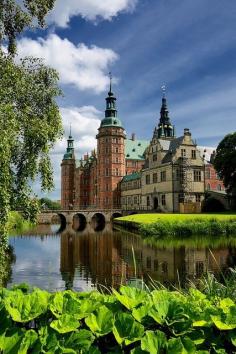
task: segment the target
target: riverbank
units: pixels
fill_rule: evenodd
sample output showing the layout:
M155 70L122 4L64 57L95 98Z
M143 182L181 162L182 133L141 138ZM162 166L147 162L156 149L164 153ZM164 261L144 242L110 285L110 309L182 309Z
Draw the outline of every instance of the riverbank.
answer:
M155 354L160 352L164 354L197 353L233 353L236 349L235 331L236 327L234 314L236 310L235 295L236 289L222 287L214 278L210 279L206 278L200 291L192 287L187 292L177 291L170 291L164 288L151 290L126 287L122 286L119 291L113 290L108 294L102 294L97 291L82 293L69 291L59 292L53 294L37 289L30 293L26 285L11 290L1 289L0 306L2 310L2 324L0 339L0 349L4 352L23 352L86 353L148 353Z
M175 237L186 237L194 235L236 235L236 213L228 214L223 213L217 214L158 214L136 214L115 219L115 224L116 224L130 230L137 230L145 237L153 237L160 238L168 236Z
M30 221L24 219L19 212L15 211L11 211L10 214L8 222L8 227L9 233L16 231L14 230L21 231L25 231L35 225L30 222Z

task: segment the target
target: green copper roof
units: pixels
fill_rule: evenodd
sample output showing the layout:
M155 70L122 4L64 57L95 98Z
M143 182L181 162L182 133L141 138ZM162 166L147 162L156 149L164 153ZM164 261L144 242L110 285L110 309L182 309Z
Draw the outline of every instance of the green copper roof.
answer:
M66 160L73 159L73 153L72 152L68 152L64 154L63 160Z
M116 117L108 117L104 118L101 122L101 127L105 127L109 126L116 127L123 127L122 122Z
M124 176L122 180L122 182L128 182L134 180L139 179L141 178L141 174L140 172L137 172L133 173L129 175Z
M150 142L146 140L136 140L126 139L125 142L125 158L128 159L140 160L144 160L144 153L147 147L149 146Z

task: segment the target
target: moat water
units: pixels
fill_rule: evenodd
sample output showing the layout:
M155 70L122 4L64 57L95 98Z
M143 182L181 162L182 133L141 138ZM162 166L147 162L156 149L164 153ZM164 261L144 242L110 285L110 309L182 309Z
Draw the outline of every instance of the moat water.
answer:
M106 225L103 231L95 232L89 225L83 232L76 232L70 228L58 233L59 226L55 225L42 225L26 233L10 237L10 243L13 247L15 258L12 268L11 278L8 283L9 288L14 284L25 283L51 291L69 289L84 291L96 288L103 288L118 287L122 284L139 285L144 282L150 285L157 282L167 285L176 285L186 286L190 281L194 281L199 278L207 271L214 273L218 277L229 268L236 266L236 246L225 243L215 245L207 246L185 244L176 245L171 242L161 246L147 244L140 236L124 231L113 230L111 225Z

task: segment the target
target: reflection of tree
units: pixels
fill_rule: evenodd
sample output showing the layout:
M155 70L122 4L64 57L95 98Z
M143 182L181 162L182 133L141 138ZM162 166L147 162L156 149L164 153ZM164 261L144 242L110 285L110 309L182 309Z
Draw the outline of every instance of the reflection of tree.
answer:
M0 287L5 287L10 280L11 280L12 272L12 264L15 263L16 259L16 257L14 253L14 249L13 246L9 245L7 249L5 251L1 246L0 249Z

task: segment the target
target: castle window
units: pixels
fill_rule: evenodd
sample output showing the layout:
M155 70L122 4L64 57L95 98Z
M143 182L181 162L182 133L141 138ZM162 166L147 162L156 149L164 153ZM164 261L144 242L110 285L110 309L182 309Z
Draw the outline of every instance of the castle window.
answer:
M180 194L179 195L179 199L178 197L179 203L184 203L184 194L182 193Z
M105 176L109 176L109 169L107 167L105 170Z
M186 149L181 149L181 157L186 157Z
M194 170L194 182L200 182L201 180L201 170Z
M150 198L151 197L147 196L147 205L149 208L150 204Z
M107 146L105 149L106 154L107 153L109 153L109 148Z
M115 149L116 154L117 153L119 153L119 148L117 146Z
M201 202L201 195L200 194L196 194L195 199L196 197L196 202L199 203Z
M146 184L150 184L150 175L146 175Z
M153 157L153 162L157 161L157 154L154 154Z
M210 179L211 177L210 169L208 169L210 168L206 169L206 174L205 172L206 179Z
M153 261L154 271L158 271L158 265L159 267L158 260L156 259Z
M192 159L196 159L196 150L193 150L192 149L191 154Z
M202 261L197 261L195 265L196 275L198 277L202 276L202 275L204 271L204 265Z
M166 196L164 193L161 197L161 202L164 207L166 204Z
M154 173L153 176L153 183L157 183L157 173Z
M117 167L115 170L116 177L117 176L119 176L119 171Z
M168 263L167 262L163 262L162 265L162 272L164 273L168 273Z
M161 171L161 182L167 181L166 180L166 171Z
M149 269L151 269L151 257L147 257L146 260L146 267Z

